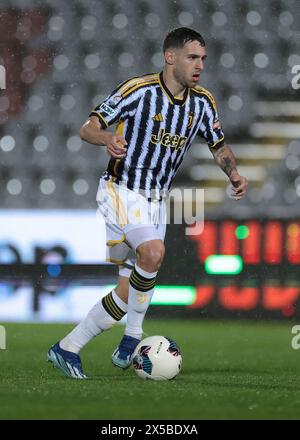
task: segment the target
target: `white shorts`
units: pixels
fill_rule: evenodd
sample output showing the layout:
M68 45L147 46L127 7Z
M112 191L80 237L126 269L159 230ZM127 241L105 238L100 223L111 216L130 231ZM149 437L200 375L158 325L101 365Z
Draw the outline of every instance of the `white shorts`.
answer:
M136 250L139 245L150 240L159 239L164 241L166 229L166 205L164 200L149 201L142 195L129 189L124 186L115 184L112 177L110 181L100 178L98 190L96 199L98 204L98 214L104 218L106 227L106 260L115 264L119 265L119 274L123 276L129 277L132 269L136 261Z

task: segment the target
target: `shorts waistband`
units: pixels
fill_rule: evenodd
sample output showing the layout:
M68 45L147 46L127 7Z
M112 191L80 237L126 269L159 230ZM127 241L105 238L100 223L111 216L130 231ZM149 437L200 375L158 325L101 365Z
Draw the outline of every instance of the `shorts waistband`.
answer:
M121 181L117 182L114 181L114 177L106 172L106 174L102 175L99 180L108 181L112 181L114 184L126 189L134 192L141 195L142 196L149 202L160 202L164 199L166 198L167 192L165 192L165 195L160 195L161 191L150 190L150 193L148 190L140 189L129 188L126 184ZM152 191L154 195L153 197L148 197L148 196Z

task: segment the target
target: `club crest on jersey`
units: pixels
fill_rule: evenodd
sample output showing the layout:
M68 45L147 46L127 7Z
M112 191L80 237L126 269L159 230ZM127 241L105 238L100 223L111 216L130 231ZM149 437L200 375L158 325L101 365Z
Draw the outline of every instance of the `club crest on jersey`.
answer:
M188 122L188 128L191 128L194 120L195 113L191 112L189 113Z
M160 144L166 147L175 148L175 150L179 150L178 149L183 147L187 138L186 136L173 135L169 133L166 132L164 128L161 128L158 133L157 135L152 135L150 141L154 144Z
M105 113L110 116L114 116L116 112L111 107L104 103L103 102L99 108L99 110L104 112Z

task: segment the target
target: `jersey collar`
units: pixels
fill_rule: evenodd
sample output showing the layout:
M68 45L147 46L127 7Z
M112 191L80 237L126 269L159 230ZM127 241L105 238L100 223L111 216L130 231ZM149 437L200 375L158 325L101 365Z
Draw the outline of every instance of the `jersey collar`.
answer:
M179 99L173 96L173 95L167 87L163 79L163 72L160 72L158 76L159 82L160 85L163 91L167 96L170 102L174 105L184 105L189 94L189 88L186 88L184 92L183 99Z

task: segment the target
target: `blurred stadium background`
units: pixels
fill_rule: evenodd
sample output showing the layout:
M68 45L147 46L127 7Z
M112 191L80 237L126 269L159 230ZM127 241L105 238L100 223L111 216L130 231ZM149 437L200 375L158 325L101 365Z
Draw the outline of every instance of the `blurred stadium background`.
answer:
M78 131L92 108L128 77L161 70L163 65L161 47L164 36L172 27L187 26L198 30L206 39L208 58L200 84L214 94L227 140L238 160L240 173L249 179L249 192L238 204L230 199L230 186L225 175L216 166L206 145L197 140L187 156L175 181L177 188L205 188L205 227L202 235L186 237L183 225L170 225L166 239L167 255L161 271L150 314L174 314L179 316L282 317L286 319L300 315L297 307L300 290L299 266L300 260L300 80L296 78L300 70L299 31L300 3L296 0L171 0L106 0L42 1L2 0L0 10L0 63L6 70L6 88L0 91L0 320L78 321L117 278L116 267L104 264L104 228L96 217L96 192L99 177L106 168L108 157L104 149L82 143Z

